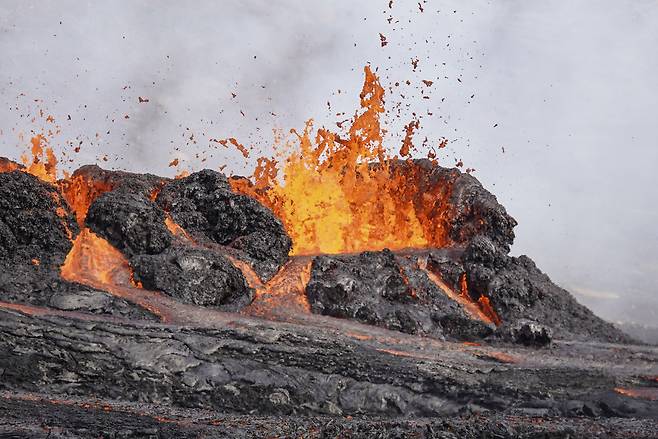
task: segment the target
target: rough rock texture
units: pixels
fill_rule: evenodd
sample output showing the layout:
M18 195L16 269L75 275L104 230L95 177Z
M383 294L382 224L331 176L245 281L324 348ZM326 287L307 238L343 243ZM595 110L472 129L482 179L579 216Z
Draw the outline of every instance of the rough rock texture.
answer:
M508 255L514 239L513 228L517 223L487 190L472 175L434 165L428 160L398 161L393 169L410 179L410 186L419 190L413 195L417 216L432 218L433 233L447 234L452 252L430 253L427 263L429 269L456 292L461 292L461 276L465 278L471 300L477 302L482 295L487 298L504 323L515 325L519 320L530 319L541 324L556 337L617 342L630 341L629 337L582 306L566 291L556 286L526 255L516 258ZM491 334L486 327L460 324L464 320L443 303L429 281L414 285L404 282L392 255L383 264L381 253L374 252L357 256L317 257L306 292L314 312L356 320L402 331L450 335L462 340ZM418 268L412 265L405 268L404 275L408 280L418 276ZM408 290L413 290L418 297L427 296L425 301L412 300ZM420 312L416 312L418 302L426 306ZM405 298L393 302L390 297ZM439 320L436 312L444 314Z
M510 257L487 237L479 236L472 240L461 258L466 273L472 296L477 299L481 294L487 295L496 310L504 321L511 322L521 319L529 319L551 328L555 337L618 342L627 341L631 339L612 325L595 316L591 311L579 303L565 290L552 283L549 277L540 271L528 256Z
M459 304L451 299L410 261L385 249L381 252L365 252L357 255L321 256L315 258L312 267L311 278L305 289L313 312L340 318L351 318L360 322L379 326L411 334L430 334L441 338L445 334L461 339L481 338L492 333L491 327L468 316Z
M562 434L579 428L583 416L597 421L593 424L617 426L622 433L655 431L658 420L658 390L652 377L658 376L658 350L650 347L557 342L551 350L474 346L419 338L338 321L322 321L317 315L302 326L237 318L222 313L200 310L193 325L160 325L48 316L25 315L0 308L0 388L6 392L0 403L9 410L0 413L0 420L14 426L21 413L36 415L30 406L48 406L37 397L21 397L22 392L35 392L60 401L57 405L71 407L66 415L84 424L90 421L78 413L78 407L85 406L89 417L102 420L102 412L116 412L117 424L105 427L112 431L135 424L122 416L144 415L144 409L125 402L146 402L158 405L160 412L150 416L161 424L146 422L158 431L176 423L176 408L194 409L195 425L205 419L204 410L227 416L244 414L244 428L251 428L260 416L286 415L289 422L312 423L315 416L332 416L342 426L346 415L357 418L364 435L381 422L403 422L400 433L427 422L424 418L445 419L460 426L459 416L475 416L482 420L458 437L476 437L484 431L491 437L512 437L518 431L542 433L544 424L563 427ZM498 425L505 417L516 418L516 427L506 421ZM276 427L261 424L265 433ZM585 428L583 437L594 437Z
M225 309L237 310L249 304L253 299L253 292L248 286L242 274L227 258L216 252L207 249L178 246L174 246L157 255L141 255L133 257L130 262L134 270L134 276L135 280L142 283L145 288L153 290L161 291L186 303L191 303L196 305L221 307Z
M208 170L177 181L90 168L75 173L76 177L95 183L91 186L69 184L92 204L85 225L108 239L130 259L136 281L165 294L125 286L113 291L121 297L59 279L59 269L71 247L68 231L75 237L79 229L55 188L21 172L0 173L0 436L69 437L404 437L483 438L656 437L658 425L658 347L632 345L623 334L588 311L541 273L527 257L509 257L514 221L472 177L417 161L414 176L428 192L417 194L422 215L437 213L436 232L448 232L451 248L315 257L306 293L316 314L298 313L276 321L219 311L242 309L255 294L224 253L234 251L253 263L260 275L271 276L286 259L290 244L279 221L255 201L232 193L223 176ZM465 304L480 304L485 296L503 320L497 330L467 314ZM166 210L200 242L195 243L172 234L163 226ZM460 344L453 339L479 341Z
M165 212L143 195L118 189L101 195L91 206L87 214L86 223L92 230L109 241L112 245L127 255L133 255L146 254L151 255L161 253L171 245L174 237L165 225Z
M72 246L69 234L78 233L78 228L69 210L54 187L24 172L17 171L0 174L0 301L46 306L58 309L86 311L91 313L122 316L134 318L153 319L152 315L141 308L103 292L61 279L59 270Z
M407 178L409 187L417 188L415 193L411 194L417 215L421 218L427 218L432 226L431 233L448 234L448 245L465 245L478 235L486 236L507 251L514 240L513 228L518 224L515 219L508 215L504 207L498 203L496 197L485 189L476 178L455 168L444 168L427 159L398 161L394 163L393 172L398 172Z
M234 193L224 175L210 170L203 170L187 177L170 182L163 187L157 198L157 203L170 213L175 222L181 226L196 239L209 241L238 250L243 258L250 262L263 281L271 278L287 260L292 243L285 231L280 220L275 217L271 211L252 198L245 195Z
M253 292L247 285L243 275L218 249L208 249L176 238L165 224L166 213L159 205L151 200L166 182L154 176L105 171L91 166L78 174L106 190L95 197L86 215L85 225L127 256L134 273L135 281L141 282L144 288L160 291L183 302L204 306L216 306L228 310L236 310L249 304L253 298Z
M511 323L506 323L497 328L494 335L503 340L528 346L546 346L550 344L553 337L551 329L536 322L529 320L521 319Z

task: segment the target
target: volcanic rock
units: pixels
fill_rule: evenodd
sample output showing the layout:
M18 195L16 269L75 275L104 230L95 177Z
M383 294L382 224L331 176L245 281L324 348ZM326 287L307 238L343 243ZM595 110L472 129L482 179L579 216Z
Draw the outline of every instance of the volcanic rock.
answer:
M507 341L528 346L535 346L540 347L549 345L553 338L551 329L545 326L531 320L521 319L512 324L506 323L496 329L495 336Z
M124 300L79 284L65 281L60 277L60 267L71 249L73 234L77 234L78 227L71 213L55 187L21 171L0 173L0 300L9 302L53 307L57 309L76 310L97 314L114 315L142 319L154 319L149 312Z
M264 281L269 280L287 260L292 243L279 219L268 209L252 198L232 191L227 179L223 174L209 170L204 170L167 183L158 194L156 202L172 216L173 220L199 241L209 241L238 250L240 256L252 265L254 269Z
M379 326L411 334L430 334L441 337L445 334L461 339L481 338L491 333L491 327L467 314L458 303L452 300L413 263L401 256L397 256L389 250L378 252L364 252L358 255L320 256L315 258L312 265L311 278L305 289L313 312L340 318L351 318L360 322Z
M134 270L134 278L148 289L161 291L184 302L202 306L214 306L229 310L237 310L249 304L253 299L253 291L248 287L242 274L227 258L216 252L207 249L178 246L168 247L163 253L155 255L144 254L133 257L130 262Z
M131 193L124 189L117 189L102 195L92 203L87 214L86 223L94 232L108 240L115 247L128 255L147 254L151 255L161 253L170 246L174 237L165 225L165 213L159 206L141 194Z
M615 327L596 316L588 309L579 303L565 290L552 283L549 277L540 271L528 256L509 257L504 250L486 237L481 236L471 241L461 258L466 273L471 295L476 299L481 295L486 295L494 308L500 315L503 321L515 321L521 319L527 319L535 321L552 328L554 336L563 339L570 338L616 342L630 341L630 338Z
M97 186L50 185L22 172L0 173L0 436L73 437L220 437L224 436L395 437L654 437L658 427L658 350L654 347L629 344L633 341L589 312L539 270L529 258L508 256L515 222L475 178L423 162L405 162L425 192L416 194L420 215L436 215L436 232L448 236L445 248L315 256L305 293L315 314L289 312L281 322L266 313L257 318L221 310L241 311L254 295L240 272L223 253L237 252L263 275L274 272L286 261L290 243L278 219L256 201L233 193L222 175L208 170L177 181L88 168L73 175ZM86 190L84 198L91 206L85 224L125 253L134 271L134 280L165 295L131 286L106 292L60 279L59 270L79 233L71 212L56 189ZM197 242L173 236L163 224L167 211ZM70 206L78 213L87 214L80 206ZM551 349L536 349L550 341Z

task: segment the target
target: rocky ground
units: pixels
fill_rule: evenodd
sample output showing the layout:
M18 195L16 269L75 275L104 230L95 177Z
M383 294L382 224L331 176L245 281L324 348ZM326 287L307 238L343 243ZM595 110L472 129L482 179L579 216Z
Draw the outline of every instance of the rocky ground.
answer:
M51 185L4 163L0 188L0 437L42 436L47 437L474 437L658 437L658 348L640 344L575 301L570 294L552 283L528 257L510 257L515 222L473 176L431 165L428 161L399 163L399 173L413 168L418 188L435 198L417 206L418 215L436 217L436 227L449 232L450 244L441 249L416 249L288 258L291 243L279 219L254 199L233 191L226 177L210 170L176 180L83 167L68 180ZM105 271L109 259L97 260L79 253L92 235L104 240L117 267Z

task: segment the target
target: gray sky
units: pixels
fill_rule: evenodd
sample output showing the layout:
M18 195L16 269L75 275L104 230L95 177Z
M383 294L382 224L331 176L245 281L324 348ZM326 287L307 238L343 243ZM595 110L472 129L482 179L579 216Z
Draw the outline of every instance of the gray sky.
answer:
M237 151L209 147L209 139L233 136L265 154L271 151L272 129L302 128L305 119L314 118L318 125L330 125L356 109L365 63L378 68L385 88L400 82L387 97L388 107L401 109L390 115L388 144L397 151L403 127L415 114L424 116L416 140L448 138L451 142L439 159L448 167L461 158L519 221L514 254L526 253L558 283L575 292L578 298L606 318L654 323L658 320L658 178L654 169L658 163L658 3L654 0L433 1L421 2L394 0L392 9L383 1L240 0L208 1L43 1L5 0L0 3L0 155L17 158L26 148L19 135L54 127L44 117L52 114L61 131L51 139L56 151L68 151L77 165L99 161L101 166L174 175L167 163L178 157L189 170L228 164L227 171L249 175L255 155L245 161ZM385 35L389 45L381 47L379 33ZM430 88L421 84L422 79L435 81ZM418 58L418 69L413 71L411 60ZM80 153L70 153L79 144Z

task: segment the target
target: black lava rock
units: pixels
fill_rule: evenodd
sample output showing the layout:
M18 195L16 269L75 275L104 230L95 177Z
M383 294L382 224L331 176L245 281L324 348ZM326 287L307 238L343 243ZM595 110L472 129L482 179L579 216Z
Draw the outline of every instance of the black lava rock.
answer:
M161 291L184 302L197 305L221 307L225 309L235 310L250 303L253 299L253 291L248 287L242 273L226 258L210 249L174 246L160 254L154 255L139 255L132 258L130 262L134 270L134 280L141 282L145 288Z
M497 338L510 342L529 346L542 347L550 345L553 337L552 330L548 327L531 320L521 319L512 323L506 323L497 328L494 335Z
M125 190L115 190L101 195L90 207L87 215L86 222L90 229L106 239L114 246L128 255L147 254L157 254L162 252L172 244L173 236L165 224L165 213L159 206L141 194L131 193Z
M77 233L77 226L65 203L61 199L55 187L21 171L7 173L0 173L0 259L10 259L18 263L29 263L34 259L46 266L58 266L62 264L72 245L68 235Z
M492 329L487 325L468 316L458 303L452 300L417 267L415 260L397 256L389 250L378 252L365 252L357 255L323 256L316 257L313 262L311 276L306 292L313 312L336 317L354 319L361 322L413 334L432 334L438 337L445 335L460 339L481 338L491 333Z
M265 280L271 278L287 260L292 244L280 220L268 209L252 198L232 191L227 179L223 174L209 170L203 170L184 178L172 181L164 186L155 201L170 214L175 222L181 226L196 239L203 241L209 241L238 250L241 256L252 264L257 273Z
M72 247L72 240L78 232L78 227L71 213L55 187L21 171L0 174L0 300L4 301L108 315L121 316L133 319L155 319L150 313L122 299L75 283L64 281L60 276L60 268Z

